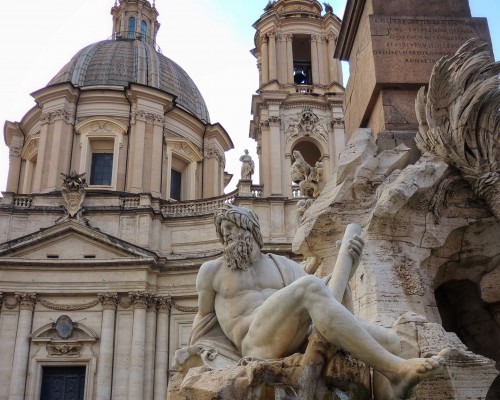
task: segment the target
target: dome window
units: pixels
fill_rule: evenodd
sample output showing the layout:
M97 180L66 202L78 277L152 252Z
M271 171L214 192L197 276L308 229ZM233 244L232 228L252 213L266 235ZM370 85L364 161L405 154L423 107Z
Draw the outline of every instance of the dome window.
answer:
M141 34L140 38L143 43L146 39L147 35L147 25L145 21L141 21Z
M103 152L96 152L92 154L91 168L90 181L90 185L110 186L112 181L113 161L113 153Z
M135 19L134 17L130 17L128 21L128 32L127 37L130 39L134 39L135 37Z
M181 200L182 186L182 174L181 172L176 170L177 169L171 169L171 179L170 198L179 201Z

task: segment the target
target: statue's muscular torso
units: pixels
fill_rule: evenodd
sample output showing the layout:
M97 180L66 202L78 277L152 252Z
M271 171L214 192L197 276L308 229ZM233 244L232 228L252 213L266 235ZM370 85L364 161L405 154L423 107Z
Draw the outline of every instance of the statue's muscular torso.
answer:
M206 263L200 269L197 284L200 296L206 297L205 301L200 298L201 315L215 311L220 325L225 334L238 348L242 349L242 343L257 312L266 299L285 286L282 275L270 255L260 254L259 260L252 263L246 271L229 269L222 258ZM286 265L289 269L293 270L292 276L296 279L306 274L298 264L290 260ZM205 302L212 302L212 307Z

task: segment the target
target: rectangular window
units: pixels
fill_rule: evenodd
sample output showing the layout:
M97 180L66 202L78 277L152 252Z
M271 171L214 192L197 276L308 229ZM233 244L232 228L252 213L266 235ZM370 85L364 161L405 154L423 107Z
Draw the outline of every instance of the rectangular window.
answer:
M84 366L73 367L65 366L58 367L43 367L42 372L42 383L40 400L84 400L85 378L86 367Z
M92 153L91 169L90 180L90 185L105 185L110 186L112 182L113 157L113 153Z
M174 169L171 169L171 177L170 194L170 198L173 199L180 201L181 199L181 189L182 173Z

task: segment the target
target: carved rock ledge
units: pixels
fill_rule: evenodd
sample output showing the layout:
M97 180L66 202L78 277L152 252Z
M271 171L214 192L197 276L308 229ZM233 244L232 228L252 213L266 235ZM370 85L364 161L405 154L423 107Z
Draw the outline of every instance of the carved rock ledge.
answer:
M240 365L222 369L211 369L204 366L192 367L186 372L178 372L170 379L167 400L219 400L248 399L271 400L277 399L298 400L305 400L310 398L333 399L365 400L370 398L370 368L349 355L341 352L336 352L322 371L321 376L317 383L307 378L316 373L314 364L302 365L303 354L295 354L282 360L250 361L245 364L240 361ZM200 358L199 365L203 364Z

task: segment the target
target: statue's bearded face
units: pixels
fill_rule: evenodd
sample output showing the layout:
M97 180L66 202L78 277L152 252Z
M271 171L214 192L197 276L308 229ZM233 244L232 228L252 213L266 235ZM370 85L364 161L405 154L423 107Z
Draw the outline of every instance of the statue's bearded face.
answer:
M246 270L250 263L250 257L253 247L252 234L247 230L241 228L231 221L225 220L221 224L221 231L223 239L224 249L224 258L228 266L233 270Z

